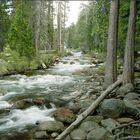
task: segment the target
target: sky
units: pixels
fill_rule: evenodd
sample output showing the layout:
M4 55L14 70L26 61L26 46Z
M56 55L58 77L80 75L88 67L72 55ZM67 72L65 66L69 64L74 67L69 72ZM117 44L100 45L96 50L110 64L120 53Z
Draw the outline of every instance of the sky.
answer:
M66 25L67 27L71 25L71 23L76 23L78 19L78 16L80 12L80 5L83 3L87 3L87 1L69 1L69 6L70 10L68 14L68 22L67 20Z

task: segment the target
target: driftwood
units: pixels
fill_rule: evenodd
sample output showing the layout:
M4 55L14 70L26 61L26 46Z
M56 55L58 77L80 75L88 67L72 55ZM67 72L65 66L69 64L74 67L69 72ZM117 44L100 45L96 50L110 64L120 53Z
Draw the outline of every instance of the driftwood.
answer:
M81 113L75 121L60 134L55 140L61 140L65 138L75 127L79 125L82 121L83 120L90 114L93 113L98 106L105 97L118 86L122 83L122 80L120 79L118 80L107 88L92 104L82 113Z
M129 127L133 126L140 127L140 120L136 120L138 121L129 122L131 123L123 124L122 125L115 127L117 128L112 129L112 133L115 134L115 130Z

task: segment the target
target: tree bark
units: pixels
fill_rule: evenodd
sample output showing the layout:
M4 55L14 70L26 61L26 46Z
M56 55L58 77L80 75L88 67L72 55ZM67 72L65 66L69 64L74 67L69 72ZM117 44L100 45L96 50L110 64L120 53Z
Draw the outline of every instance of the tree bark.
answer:
M58 30L57 37L57 42L58 48L61 52L62 50L62 13L61 9L62 11L61 7L62 9L61 3L62 5L62 1L58 1L58 8L57 21Z
M61 140L65 138L75 127L79 125L82 121L83 120L90 114L93 113L98 106L105 97L118 86L122 83L122 80L119 80L117 81L113 84L108 87L95 101L95 102L92 103L91 106L89 106L87 110L86 110L81 114L80 114L76 120L67 128L54 140Z
M39 1L36 1L37 9L38 14L37 12L36 24L36 28L35 37L35 41L36 55L38 56L40 45L40 33L41 27L40 29L41 24L40 26L41 22L41 3L43 2Z
M129 83L133 85L134 83L134 45L135 35L135 31L136 15L136 0L131 0L130 5L130 12L129 19L128 28L126 41L125 52L124 63L123 78L123 83L125 84Z
M112 0L110 8L109 26L108 33L107 50L107 54L105 70L105 81L104 86L107 87L112 84L117 80L117 46L118 30L118 17L119 13L118 15L119 7L119 0Z

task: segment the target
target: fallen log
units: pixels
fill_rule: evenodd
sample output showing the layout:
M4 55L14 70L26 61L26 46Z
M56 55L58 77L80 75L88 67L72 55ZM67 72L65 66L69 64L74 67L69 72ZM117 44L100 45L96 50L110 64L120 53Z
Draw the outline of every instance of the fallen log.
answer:
M82 113L81 113L75 121L60 134L55 140L63 140L75 127L79 125L82 121L83 120L90 114L93 113L98 106L105 97L118 86L122 83L122 80L120 79L118 80L107 88L92 104Z

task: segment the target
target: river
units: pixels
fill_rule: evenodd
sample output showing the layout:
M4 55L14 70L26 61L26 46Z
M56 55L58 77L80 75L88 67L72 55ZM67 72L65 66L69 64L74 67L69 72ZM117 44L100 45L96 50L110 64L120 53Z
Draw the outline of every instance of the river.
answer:
M59 106L65 104L65 99L69 99L68 98L73 95L70 93L75 93L75 91L80 90L80 86L81 87L88 76L81 76L73 73L79 70L91 67L94 64L91 64L89 59L83 56L81 52L73 52L72 56L65 57L61 59L59 63L46 70L41 70L35 71L33 75L29 76L25 75L13 75L1 78L0 81L0 135L0 139L4 139L3 136L6 139L7 136L11 135L28 130L30 127L35 125L37 121L52 120L55 118L51 117L51 112L55 110L59 103ZM48 99L49 103L49 105L42 105L38 106L34 104L24 109L17 108L14 103L18 103L21 100L27 100L31 102L33 99L38 98L38 97Z

